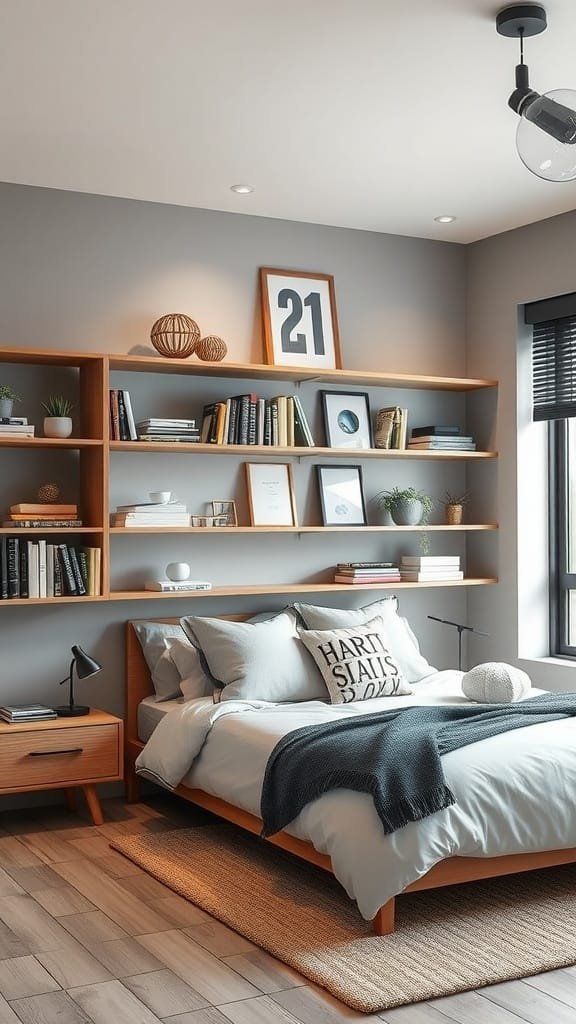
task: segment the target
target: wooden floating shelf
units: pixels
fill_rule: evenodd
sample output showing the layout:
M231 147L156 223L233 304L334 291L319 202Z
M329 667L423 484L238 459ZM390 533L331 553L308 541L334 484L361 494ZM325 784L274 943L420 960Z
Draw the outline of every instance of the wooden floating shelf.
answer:
M0 535L25 535L31 538L35 536L43 537L44 535L73 534L96 534L101 535L105 530L101 527L48 527L44 528L36 527L19 527L6 527L0 528Z
M178 442L162 442L110 441L110 450L137 453L164 453L168 452L173 454L192 453L199 455L211 455L243 456L276 458L281 457L351 459L403 459L430 460L497 459L498 453L494 451L438 451L399 449L388 450L382 449L340 449L325 447L289 447L246 445L224 445Z
M180 374L210 377L292 381L301 383L309 382L409 389L441 390L463 392L495 387L498 382L492 379L462 378L353 370L326 370L308 367L276 366L263 364L221 363L205 363L187 360L135 355L120 355L110 354L109 359L110 370L132 371Z
M217 586L207 591L169 592L161 592L141 590L133 591L111 591L110 600L175 599L246 596L355 592L382 590L394 591L400 589L423 589L443 587L465 587L497 584L498 578L469 578L462 580L452 580L417 583L409 582L353 585L333 583L270 584L237 586Z
M102 439L58 438L37 437L27 438L10 437L0 436L0 447L55 448L80 449L102 447L104 443Z
M498 529L498 524L464 524L460 525L438 524L415 526L305 526L298 527L284 526L255 527L251 526L225 527L111 527L109 531L111 535L134 536L141 534L201 534L205 535L216 534L263 534L267 533L282 534L381 533L392 533L405 532L416 533L437 531L450 532L493 531Z

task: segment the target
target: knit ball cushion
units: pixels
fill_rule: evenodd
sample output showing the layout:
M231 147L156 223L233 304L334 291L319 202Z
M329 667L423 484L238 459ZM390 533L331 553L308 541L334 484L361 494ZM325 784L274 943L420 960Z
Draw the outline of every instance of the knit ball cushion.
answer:
M531 681L526 672L506 663L492 662L478 665L463 675L462 682L462 691L468 699L481 703L506 703L520 700L528 694L531 688Z

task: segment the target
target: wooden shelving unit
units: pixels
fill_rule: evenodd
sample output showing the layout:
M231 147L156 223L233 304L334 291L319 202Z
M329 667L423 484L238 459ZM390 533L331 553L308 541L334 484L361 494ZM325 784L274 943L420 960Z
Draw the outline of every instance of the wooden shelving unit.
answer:
M111 600L115 601L328 593L354 590L425 589L432 587L465 587L495 584L497 579L486 577L427 583L372 584L361 587L327 582L278 584L220 585L209 591L182 593L161 593L142 590L110 590L110 538L178 534L197 536L288 534L301 535L419 533L427 532L466 533L497 530L495 522L457 525L436 524L419 527L376 526L356 527L328 527L309 525L295 527L157 528L117 528L109 526L109 483L110 457L118 454L178 454L207 457L224 455L230 458L345 460L382 460L477 461L497 459L496 451L456 452L435 452L400 450L273 447L269 446L126 442L109 440L108 399L111 371L182 375L192 377L340 386L447 391L465 393L496 387L496 380L338 370L320 371L296 367L278 367L261 364L205 363L165 359L158 357L24 349L0 349L0 362L74 369L78 375L79 436L63 439L43 438L0 438L0 448L27 450L77 450L80 464L80 488L79 501L84 521L91 524L78 528L0 528L0 533L30 537L57 536L85 537L101 548L102 591L100 596L0 600L0 608L38 604L68 604Z

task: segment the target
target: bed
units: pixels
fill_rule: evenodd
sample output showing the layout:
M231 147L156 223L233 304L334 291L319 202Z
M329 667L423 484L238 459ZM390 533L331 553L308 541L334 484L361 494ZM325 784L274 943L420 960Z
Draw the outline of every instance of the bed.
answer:
M395 835L403 834L395 848L398 870L405 869L406 884L395 880L390 895L384 885L386 899L372 907L374 896L354 891L354 886L361 889L362 881L348 879L339 859L339 851L328 856L329 841L317 836L331 830L337 805L331 808L332 818L325 818L316 828L313 844L307 836L315 830L297 827L278 833L267 841L335 875L358 903L363 914L372 917L375 934L388 934L394 931L395 898L403 892L411 892L568 863L576 862L576 815L568 798L576 789L576 724L556 722L520 730L516 733L517 771L522 774L525 757L530 756L542 778L546 778L550 737L546 730L556 726L554 749L565 751L554 769L560 781L553 800L537 794L533 779L527 784L526 811L507 822L506 801L510 801L509 779L499 778L500 817L485 830L491 835L476 838L485 855L472 856L473 844L468 847L465 855L453 856L450 849L451 839L432 830L426 842L438 845L437 862L428 868L426 863L412 864L419 856L416 833L410 825ZM159 704L151 700L153 688L148 667L132 624L128 622L126 641L126 783L128 800L138 799L138 780L134 764L150 737L154 737L159 719L168 719L175 730L181 718L192 711L202 717L209 713L208 705L187 709L182 700ZM217 765L207 743L208 756L198 758L198 769L188 774L173 790L181 797L255 834L260 834L262 826L253 798L232 795L217 782ZM284 715L288 730L316 720L324 712L317 707L318 702L308 702L317 706L272 708L268 712L267 732L257 728L264 713L259 711L252 716L250 730L238 728L239 717L232 713L221 719L218 728L226 740L227 755L231 760L240 757L249 732L254 746L246 763L264 764L275 735L281 735ZM477 816L482 819L482 802L489 798L487 784L490 756L475 763ZM453 684L456 673L439 673L429 692L429 702L437 702L434 686L445 686L450 704L458 701ZM498 758L510 733L464 748L482 750ZM363 828L359 794L353 794L357 801L353 814L360 807L360 816L350 828ZM525 853L529 833L538 848ZM328 794L316 803L327 801L326 808L335 794ZM247 615L221 617L239 620L248 619ZM175 619L160 619L165 623L176 623ZM419 690L417 702L425 698ZM531 757L534 750L542 756ZM518 852L510 852L510 848L518 847ZM448 759L462 752L454 751ZM554 850L549 847L555 837ZM356 873L361 880L362 869Z

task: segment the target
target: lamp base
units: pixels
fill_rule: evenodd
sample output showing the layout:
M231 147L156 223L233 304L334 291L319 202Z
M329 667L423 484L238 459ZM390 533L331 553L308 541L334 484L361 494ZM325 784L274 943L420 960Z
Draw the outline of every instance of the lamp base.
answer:
M71 717L84 716L90 714L90 708L87 706L76 705L68 705L56 707L54 709L59 717Z

